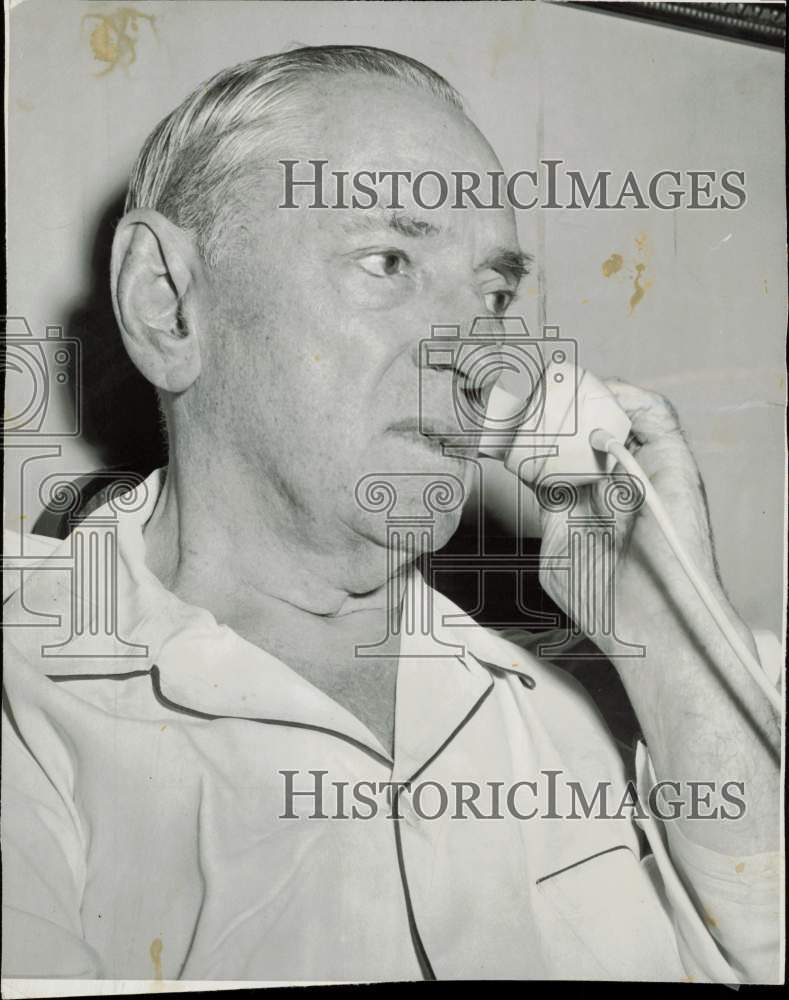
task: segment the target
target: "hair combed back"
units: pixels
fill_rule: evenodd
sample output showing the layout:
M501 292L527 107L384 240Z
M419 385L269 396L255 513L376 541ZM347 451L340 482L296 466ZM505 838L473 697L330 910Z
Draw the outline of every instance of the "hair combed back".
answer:
M416 60L388 50L365 46L334 45L298 48L282 53L264 56L227 68L203 83L157 125L144 144L132 172L124 210L152 207L180 226L194 232L201 251L208 260L219 216L230 205L233 182L255 156L265 155L274 145L287 148L304 124L310 101L309 90L302 85L311 77L359 72L393 78L405 84L428 91L462 111L462 100L456 91L437 73Z

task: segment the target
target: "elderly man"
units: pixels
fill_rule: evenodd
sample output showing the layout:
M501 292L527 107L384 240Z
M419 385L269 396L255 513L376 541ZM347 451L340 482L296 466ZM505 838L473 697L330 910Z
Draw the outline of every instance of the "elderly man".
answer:
M593 704L565 672L530 653L527 634L513 641L476 624L424 583L413 563L426 545L441 546L458 527L459 503L437 512L432 536L416 533L414 545L395 545L382 517L357 489L373 473L397 482L399 511L419 517L426 473L468 486L475 464L439 440L455 419L446 386L459 375L449 363L421 371L423 414L437 437L420 435L417 414L420 349L433 324L504 315L525 267L511 208L423 211L404 189L402 211L308 208L315 192L296 186L294 208L283 208L281 160L326 160L333 171L499 171L497 159L445 80L409 58L372 47L329 46L264 57L222 72L197 90L156 128L140 155L113 248L111 283L125 349L160 395L169 441L169 465L148 478L136 509L118 512L116 649L90 658L45 656L40 630L7 631L4 809L5 976L357 981L487 977L775 981L779 974L778 720L691 588L649 512L630 519L621 537L615 610L621 631L645 645L645 658L614 659L645 736L637 758L640 790L670 780L679 818L664 822L627 800L623 761ZM743 641L756 654L754 638L728 603L717 577L701 482L670 405L654 394L611 380L610 387L632 421L631 449L663 499L684 544ZM67 617L73 593L44 560L7 607ZM699 807L698 780L737 787L743 808ZM590 797L605 787L616 807L567 815L565 792L573 783ZM418 609L414 627L392 629L392 594L397 608ZM570 608L562 574L544 577L554 599ZM67 554L102 507L51 555ZM555 554L563 532L546 530L543 555ZM460 787L464 795L442 810L442 796ZM90 590L76 609L89 614ZM551 530L564 515L544 515Z

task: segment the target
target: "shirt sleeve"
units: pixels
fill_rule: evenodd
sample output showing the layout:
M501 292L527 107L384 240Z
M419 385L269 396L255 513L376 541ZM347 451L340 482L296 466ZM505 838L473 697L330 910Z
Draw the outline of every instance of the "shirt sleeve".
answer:
M63 978L96 979L102 977L101 964L96 952L82 940L80 907L84 877L84 847L72 816L58 791L22 737L10 712L4 710L2 722L2 848L3 902L2 969L4 978Z
M2 575L4 603L20 588L22 573L30 570L42 563L63 543L59 540L40 535L24 534L3 528L3 568Z
M782 856L779 852L733 857L704 848L689 840L679 829L677 823L662 822L650 814L646 806L648 791L657 783L654 770L644 743L639 743L636 755L637 786L643 812L636 822L646 836L652 851L648 864L657 872L668 909L672 917L679 954L690 981L694 980L733 984L742 983L775 984L782 982L783 948L782 934L783 888Z
M774 632L763 630L754 630L752 633L761 665L769 681L778 689L782 689L784 657L780 641Z
M678 823L658 818L649 810L649 794L658 782L645 743L636 743L634 778L640 805L632 819L645 836L651 851L641 864L672 924L677 951L688 981L735 985L746 983L773 984L782 983L784 888L782 853L776 852L740 857L726 856L695 844L680 831ZM779 686L783 663L781 644L773 633L753 632L761 664L771 683ZM509 633L506 637L527 649L521 634ZM532 636L527 640L532 646L542 637Z

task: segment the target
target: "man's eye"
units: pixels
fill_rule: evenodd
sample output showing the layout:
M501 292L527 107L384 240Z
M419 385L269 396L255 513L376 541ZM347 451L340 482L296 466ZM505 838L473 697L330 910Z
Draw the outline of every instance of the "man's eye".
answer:
M369 254L359 259L360 266L368 273L377 277L391 277L402 273L404 268L409 262L405 254L394 251L387 251Z
M510 290L498 290L486 293L484 297L487 309L494 315L502 315L512 302L514 295Z

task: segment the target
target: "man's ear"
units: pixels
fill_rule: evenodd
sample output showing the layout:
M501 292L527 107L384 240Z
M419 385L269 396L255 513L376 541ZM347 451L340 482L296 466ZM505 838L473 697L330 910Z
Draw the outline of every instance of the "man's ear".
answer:
M127 352L139 371L158 388L175 393L182 392L192 384L200 373L201 362L195 310L188 308L203 267L192 238L153 209L137 209L124 216L118 224L113 242L111 273L113 306Z

